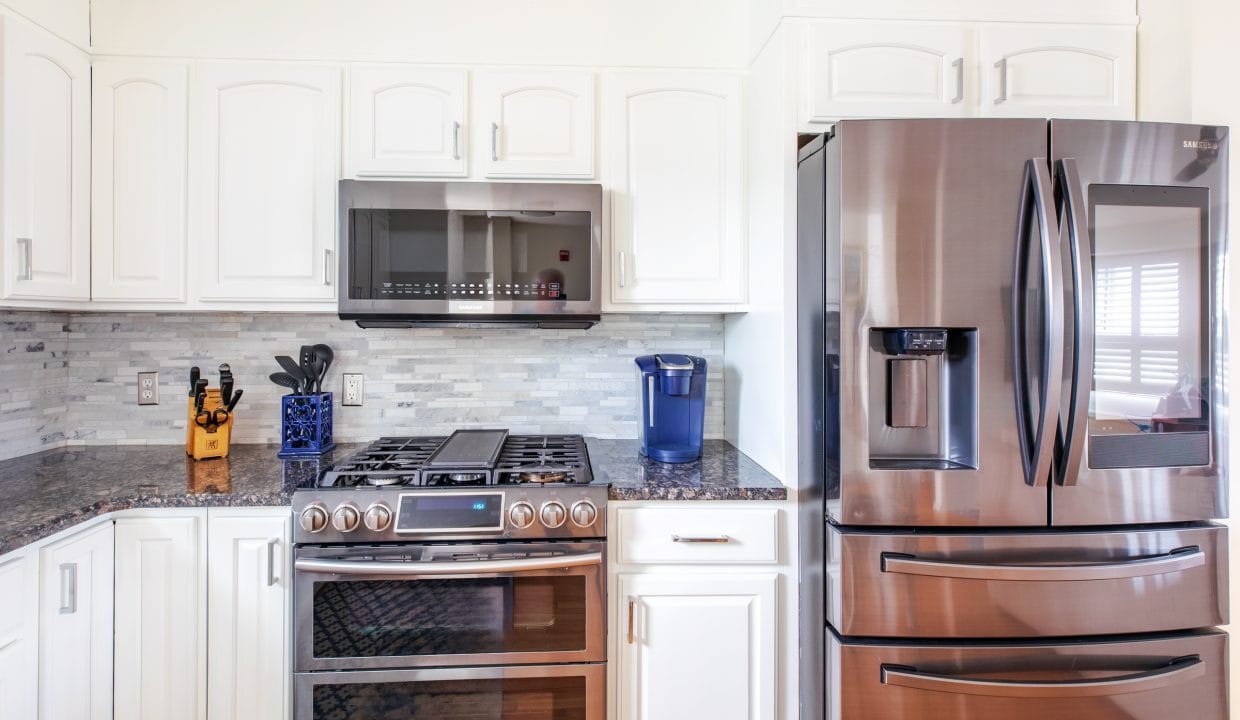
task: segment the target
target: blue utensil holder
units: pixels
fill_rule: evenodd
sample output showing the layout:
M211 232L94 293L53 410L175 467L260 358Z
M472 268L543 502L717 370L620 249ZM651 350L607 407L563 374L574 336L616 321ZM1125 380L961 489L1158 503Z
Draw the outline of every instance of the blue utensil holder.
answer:
M283 458L322 454L334 449L332 404L333 396L330 391L316 394L290 394L282 397L282 443L278 456Z

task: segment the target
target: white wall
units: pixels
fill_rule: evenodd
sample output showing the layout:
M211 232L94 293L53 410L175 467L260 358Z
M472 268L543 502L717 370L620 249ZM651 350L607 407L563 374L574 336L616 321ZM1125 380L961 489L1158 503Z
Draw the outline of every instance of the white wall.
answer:
M745 0L93 0L94 51L105 54L275 59L386 60L437 63L565 64L611 66L744 67L748 8Z
M90 48L90 0L3 0L0 4L0 8L5 7L41 26L65 40L72 43L85 50Z

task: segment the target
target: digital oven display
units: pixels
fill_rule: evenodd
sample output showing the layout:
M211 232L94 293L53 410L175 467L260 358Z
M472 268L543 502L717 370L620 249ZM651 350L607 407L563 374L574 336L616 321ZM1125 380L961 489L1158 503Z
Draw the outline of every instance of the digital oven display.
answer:
M397 533L458 532L503 531L503 493L497 492L489 493L434 493L401 495L396 526Z

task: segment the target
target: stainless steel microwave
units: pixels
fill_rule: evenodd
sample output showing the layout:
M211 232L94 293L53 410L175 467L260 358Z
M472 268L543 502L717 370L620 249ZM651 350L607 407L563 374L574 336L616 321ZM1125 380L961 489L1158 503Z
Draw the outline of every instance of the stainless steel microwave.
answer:
M601 185L589 184L363 181L343 180L340 185L339 222L340 267L339 316L363 327L401 328L425 326L587 328L599 321L601 302Z

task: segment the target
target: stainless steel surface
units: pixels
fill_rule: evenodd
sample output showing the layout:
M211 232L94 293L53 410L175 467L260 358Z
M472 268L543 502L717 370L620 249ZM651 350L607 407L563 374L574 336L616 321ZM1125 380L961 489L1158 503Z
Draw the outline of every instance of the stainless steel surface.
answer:
M1062 465L1055 480L1062 485L1075 485L1079 474L1086 434L1089 394L1092 381L1094 350L1093 332L1094 322L1094 270L1091 250L1092 244L1087 235L1089 223L1078 170L1075 159L1067 158L1058 162L1058 177L1063 200L1065 222L1061 223L1061 233L1069 243L1068 253L1072 278L1073 302L1072 359L1065 418L1061 421L1063 444Z
M1208 273L1209 290L1208 327L1211 401L1210 465L1189 467L1100 469L1090 467L1091 440L1086 432L1074 485L1053 487L1051 495L1052 524L1064 526L1196 521L1227 517L1227 390L1226 285L1228 138L1228 128L1177 124L1063 120L1051 121L1051 157L1056 164L1073 159L1080 174L1075 197L1086 203L1094 184L1209 188L1210 199L1208 222L1209 244ZM1202 149L1201 138L1213 136L1214 150ZM1092 335L1092 324L1084 328Z
M389 506L381 502L377 502L368 507L363 518L365 527L372 532L382 532L388 529L392 520L392 512Z
M564 505L556 500L551 500L543 504L539 512L539 517L542 524L548 528L558 528L564 525L567 518L567 513Z
M497 123L493 122L491 124L491 161L499 161L498 146L499 127Z
M927 362L924 358L888 359L888 381L886 422L889 427L917 428L926 427L928 420L927 374Z
M337 532L344 533L348 533L357 529L359 525L361 517L357 506L351 503L346 503L339 506L333 511L331 525Z
M332 267L331 257L332 251L329 249L325 249L323 256L322 284L326 286L331 286L331 265Z
M276 551L279 545L279 539L273 538L268 541L267 546L267 586L270 587L275 585L277 581L276 560Z
M295 564L295 570L311 573L345 575L381 575L390 577L471 576L482 574L496 574L555 569L602 564L602 554L597 552L544 558L533 558L516 560L415 562L403 563L344 560L298 559Z
M530 527L535 518L535 511L533 505L526 501L520 501L515 503L509 508L508 515L510 524L517 529L524 529Z
M826 717L830 720L1051 720L1162 720L1181 717L1196 720L1227 720L1227 688L1226 635L1216 629L1175 635L1086 641L949 644L853 641L827 631L827 694L831 699Z
M954 60L952 64L955 71L956 87L956 92L951 102L953 104L958 104L963 102L965 89L964 58L961 57Z
M60 580L60 601L59 614L74 614L77 610L77 563L64 563L59 566Z
M23 270L16 280L25 281L33 280L33 243L32 238L17 238L16 242L19 249L24 249L22 266Z
M460 150L460 133L461 125L459 121L454 121L452 124L452 157L455 161L461 159Z
M298 513L300 528L308 533L317 533L325 530L328 526L330 518L329 512L323 504L315 502L305 507Z
M979 680L966 677L921 672L899 666L882 666L882 683L887 685L966 695L1030 698L1072 698L1116 695L1154 690L1205 677L1205 665L1197 655L1158 661L1150 669L1136 672L1124 672L1118 675L1101 679L1050 681ZM1012 668L1013 673L1022 673L1024 668Z
M582 500L573 504L570 511L572 522L580 527L592 527L598 518L598 511L594 504L588 500Z
M514 680L528 679L582 677L585 683L586 706L583 720L606 720L606 666L602 664L580 664L575 665L520 666L401 670L377 670L338 672L296 673L294 677L294 720L322 720L313 714L313 704L316 686L363 684L402 684L402 688L418 682L480 681L506 679ZM348 717L341 720L363 720L355 717ZM460 717L472 717L467 710Z
M663 355L656 355L656 365L659 370L667 370L692 371L694 367L693 363L690 359L685 362L675 362L665 359Z
M677 543L704 543L723 544L730 543L732 539L726 535L703 537L690 537L673 534L671 537L672 542Z
M999 76L998 91L997 97L993 99L993 104L997 105L1006 102L1008 98L1008 58L1003 57L993 65L998 71Z
M826 605L828 623L844 636L946 638L1052 637L1174 631L1221 624L1228 622L1228 530L1222 525L1190 527L1056 532L1039 531L979 532L870 531L828 527Z

